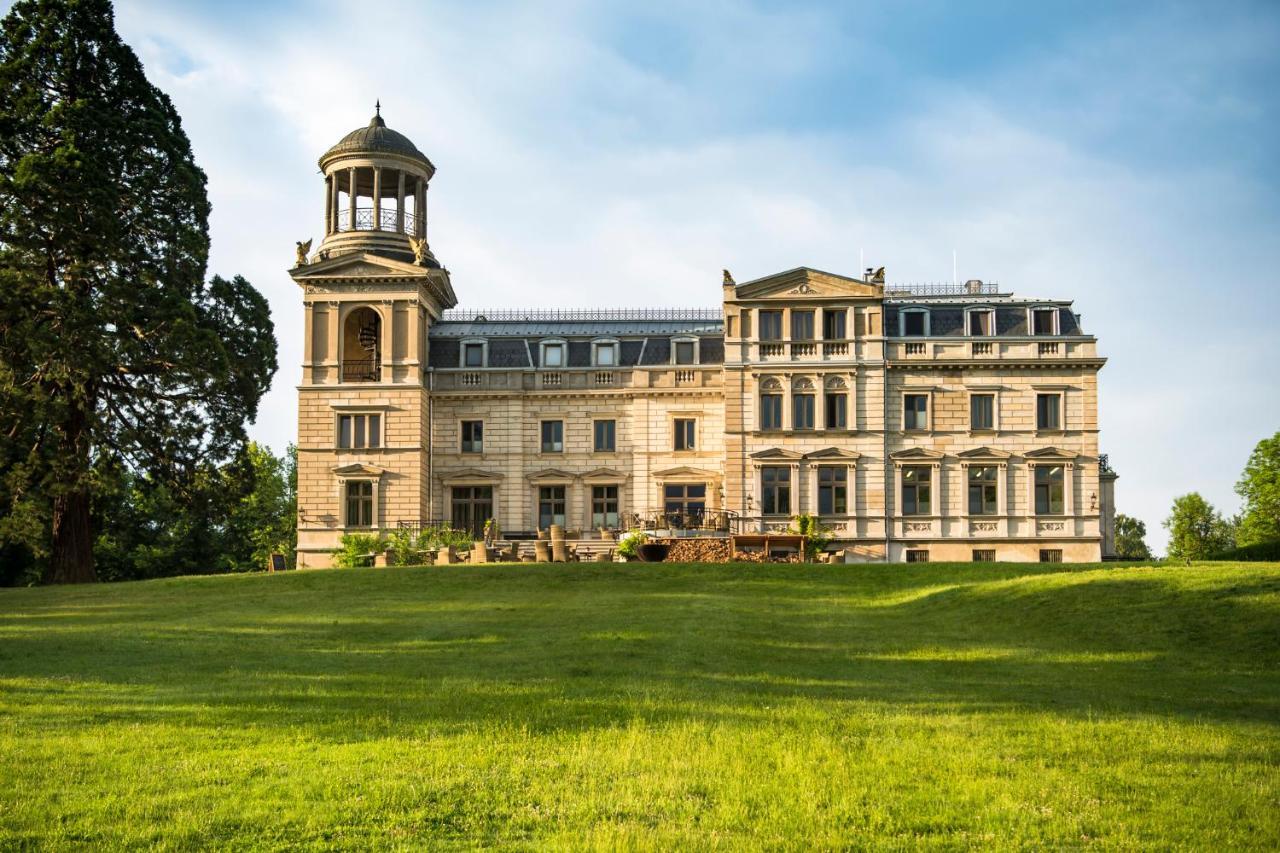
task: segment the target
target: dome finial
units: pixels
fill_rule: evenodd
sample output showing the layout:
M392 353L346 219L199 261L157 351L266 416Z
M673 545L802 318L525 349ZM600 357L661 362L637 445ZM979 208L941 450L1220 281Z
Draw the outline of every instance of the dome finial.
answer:
M380 99L375 101L375 114L380 117Z
M385 122L380 115L380 99L375 101L375 116L369 121L369 127L386 127Z

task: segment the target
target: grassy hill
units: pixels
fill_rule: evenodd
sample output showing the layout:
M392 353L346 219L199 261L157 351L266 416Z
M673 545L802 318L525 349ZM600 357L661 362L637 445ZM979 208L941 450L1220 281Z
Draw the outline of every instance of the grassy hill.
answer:
M0 847L418 847L443 844L576 847L961 846L1275 847L1280 844L1280 565L1085 568L999 565L789 566L581 565L341 571L180 579L79 588L0 590Z

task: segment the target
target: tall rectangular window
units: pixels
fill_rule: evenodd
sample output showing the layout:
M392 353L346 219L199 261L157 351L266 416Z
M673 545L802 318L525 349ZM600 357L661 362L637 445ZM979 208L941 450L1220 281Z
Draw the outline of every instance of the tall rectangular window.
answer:
M931 486L931 478L932 468L928 466L906 466L902 470L903 515L932 515Z
M565 520L565 485L557 486L543 486L538 488L538 523L539 529L548 529L552 524L564 526Z
M994 410L995 394L983 393L985 394L970 394L971 430L994 430Z
M1061 429L1061 415L1060 411L1061 395L1053 393L1037 395L1037 428L1041 430L1054 430Z
M694 341L675 341L675 363L679 365L690 365L696 363L696 346Z
M1032 311L1033 335L1052 335L1056 333L1056 329L1057 309L1036 309Z
M616 420L595 420L594 425L594 452L612 452L616 450Z
M820 515L843 515L847 513L847 490L848 468L844 466L819 466L818 471L818 510Z
M847 429L847 393L826 393L825 398L825 429Z
M775 341L782 339L782 312L778 310L759 310L759 339L763 341Z
M1039 465L1034 468L1035 506L1037 515L1060 515L1064 513L1064 468L1060 465Z
M795 341L809 341L814 339L815 312L811 310L791 310L791 339Z
M811 430L815 428L815 394L793 394L793 429L800 430Z
M791 470L789 466L762 466L761 471L762 501L762 512L766 515L789 515L791 511L790 504L790 474Z
M666 483L663 489L663 509L670 523L676 526L693 526L701 522L706 510L706 483Z
M485 521L493 517L493 486L465 486L451 488L451 526L455 529L469 532L476 538L482 538Z
M970 466L968 470L968 499L970 515L996 515L998 508L998 466Z
M783 398L781 394L760 394L760 430L771 430L782 429L783 425L782 412L782 406Z
M464 367L484 367L484 345L479 343L466 343L464 346Z
M674 420L674 450L696 450L696 419L678 418Z
M359 414L355 415L340 415L338 419L338 448L343 449L377 448L381 446L381 438L380 434L381 418L379 414Z
M374 485L371 480L347 481L345 490L346 504L346 527L373 527L373 491Z
M904 398L904 430L924 430L928 428L927 408L928 404L928 394L906 394Z
M461 421L461 453L483 453L483 421L477 420Z
M615 485L592 486L592 527L617 528L619 523L619 487Z
M968 312L968 335L985 337L994 335L994 312L989 310L977 310Z
M560 420L541 421L541 450L545 453L558 453L563 451L564 423Z
M847 313L846 309L823 309L823 338L829 340L837 340L846 338L846 323Z

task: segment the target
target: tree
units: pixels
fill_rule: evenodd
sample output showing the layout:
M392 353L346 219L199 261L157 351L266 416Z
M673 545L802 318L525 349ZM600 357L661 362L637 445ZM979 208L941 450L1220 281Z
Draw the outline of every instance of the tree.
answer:
M1162 524L1170 531L1169 558L1191 560L1204 559L1234 546L1235 528L1233 520L1224 519L1201 495L1195 492L1175 498L1170 516Z
M252 476L251 485L233 507L228 522L229 549L224 559L225 567L232 571L266 568L271 554L280 553L291 556L296 546L296 447L291 444L285 457L277 457L265 446L250 442L243 457Z
M1145 524L1139 519L1117 513L1114 520L1115 530L1115 544L1117 556L1125 560L1151 560L1151 551L1145 542L1146 530Z
M45 579L56 583L94 580L91 509L100 471L136 471L177 494L193 490L199 469L231 458L244 446L244 422L251 419L276 367L276 346L266 300L243 278L204 280L208 249L206 185L171 101L147 81L137 57L115 32L109 0L21 0L0 23L0 461L6 469L0 492L5 501L0 539L20 542L47 561Z
M1245 546L1259 543L1280 541L1280 431L1273 436L1262 440L1256 445L1236 486L1236 491L1244 501L1240 527L1239 544Z

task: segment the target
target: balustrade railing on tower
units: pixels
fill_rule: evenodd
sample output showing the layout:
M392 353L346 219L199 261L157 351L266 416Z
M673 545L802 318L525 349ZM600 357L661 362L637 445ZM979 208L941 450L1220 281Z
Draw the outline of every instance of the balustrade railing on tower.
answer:
M360 207L355 210L355 224L353 229L348 209L342 210L338 218L336 231L340 232L381 230L396 233L398 229L398 211L393 208L389 209L384 208L378 211L378 216L375 220L373 207ZM417 233L417 217L415 213L405 212L403 233L412 235ZM376 220L379 224L379 228L373 227Z

